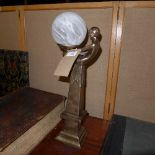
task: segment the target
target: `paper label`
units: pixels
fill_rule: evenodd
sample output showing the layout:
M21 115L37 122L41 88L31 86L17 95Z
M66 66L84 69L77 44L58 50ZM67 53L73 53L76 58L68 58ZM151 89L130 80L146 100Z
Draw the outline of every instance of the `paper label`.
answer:
M63 76L67 77L69 74L71 70L73 65L81 51L80 49L76 49L74 50L69 50L66 55L62 58L57 67L54 73L54 75L59 76Z
M74 56L72 57L76 56L77 52L78 51L70 51L65 55L68 56Z

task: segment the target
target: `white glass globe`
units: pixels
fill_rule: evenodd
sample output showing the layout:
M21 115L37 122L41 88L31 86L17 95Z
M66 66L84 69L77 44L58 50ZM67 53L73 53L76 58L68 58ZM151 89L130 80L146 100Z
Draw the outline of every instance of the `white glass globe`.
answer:
M80 45L84 40L86 36L87 32L87 28L85 23L83 19L77 14L73 12L64 12L57 16L52 25L52 35L56 43L61 44L61 45L69 47L74 46Z

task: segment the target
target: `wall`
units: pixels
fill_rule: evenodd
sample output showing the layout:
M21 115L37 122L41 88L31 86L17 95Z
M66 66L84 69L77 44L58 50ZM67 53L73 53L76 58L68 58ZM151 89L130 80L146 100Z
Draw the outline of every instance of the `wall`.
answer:
M26 11L26 30L27 46L30 56L30 83L32 87L43 90L60 94L67 96L68 90L68 83L59 80L59 78L54 76L53 73L58 63L62 57L62 53L56 44L51 36L51 26L52 22L56 16L60 13L66 11L64 10L59 11L53 10L47 11ZM86 99L86 108L90 114L90 115L103 118L103 106L105 95L107 67L108 59L108 55L110 43L111 28L112 18L112 9L91 9L89 10L85 9L83 10L69 10L76 12L84 18L88 27L89 28L93 26L97 26L100 28L102 36L101 45L102 51L98 59L93 65L88 68L87 80Z
M125 14L123 32L121 55L120 71L119 75L116 103L115 113L126 115L132 117L149 121L155 122L155 64L155 9L148 8L127 8Z
M0 48L15 49L19 49L19 44L18 27L18 20L16 12L0 12Z

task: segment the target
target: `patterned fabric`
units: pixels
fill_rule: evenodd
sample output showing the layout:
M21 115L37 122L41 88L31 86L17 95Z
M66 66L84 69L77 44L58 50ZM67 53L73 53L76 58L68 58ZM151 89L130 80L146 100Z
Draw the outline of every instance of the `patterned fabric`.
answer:
M29 86L29 74L28 57L28 52L19 51L15 50L12 50L0 49L0 96L3 96L10 92L14 91L21 87L24 87Z

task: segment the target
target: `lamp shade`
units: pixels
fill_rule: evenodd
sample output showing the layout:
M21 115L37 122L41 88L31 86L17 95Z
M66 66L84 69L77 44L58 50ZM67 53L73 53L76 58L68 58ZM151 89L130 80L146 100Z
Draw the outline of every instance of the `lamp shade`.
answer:
M64 12L57 16L53 22L52 27L52 35L56 43L60 44L61 45L69 47L73 46L77 46L81 44L85 39L87 32L87 28L84 20L77 14L73 12Z

